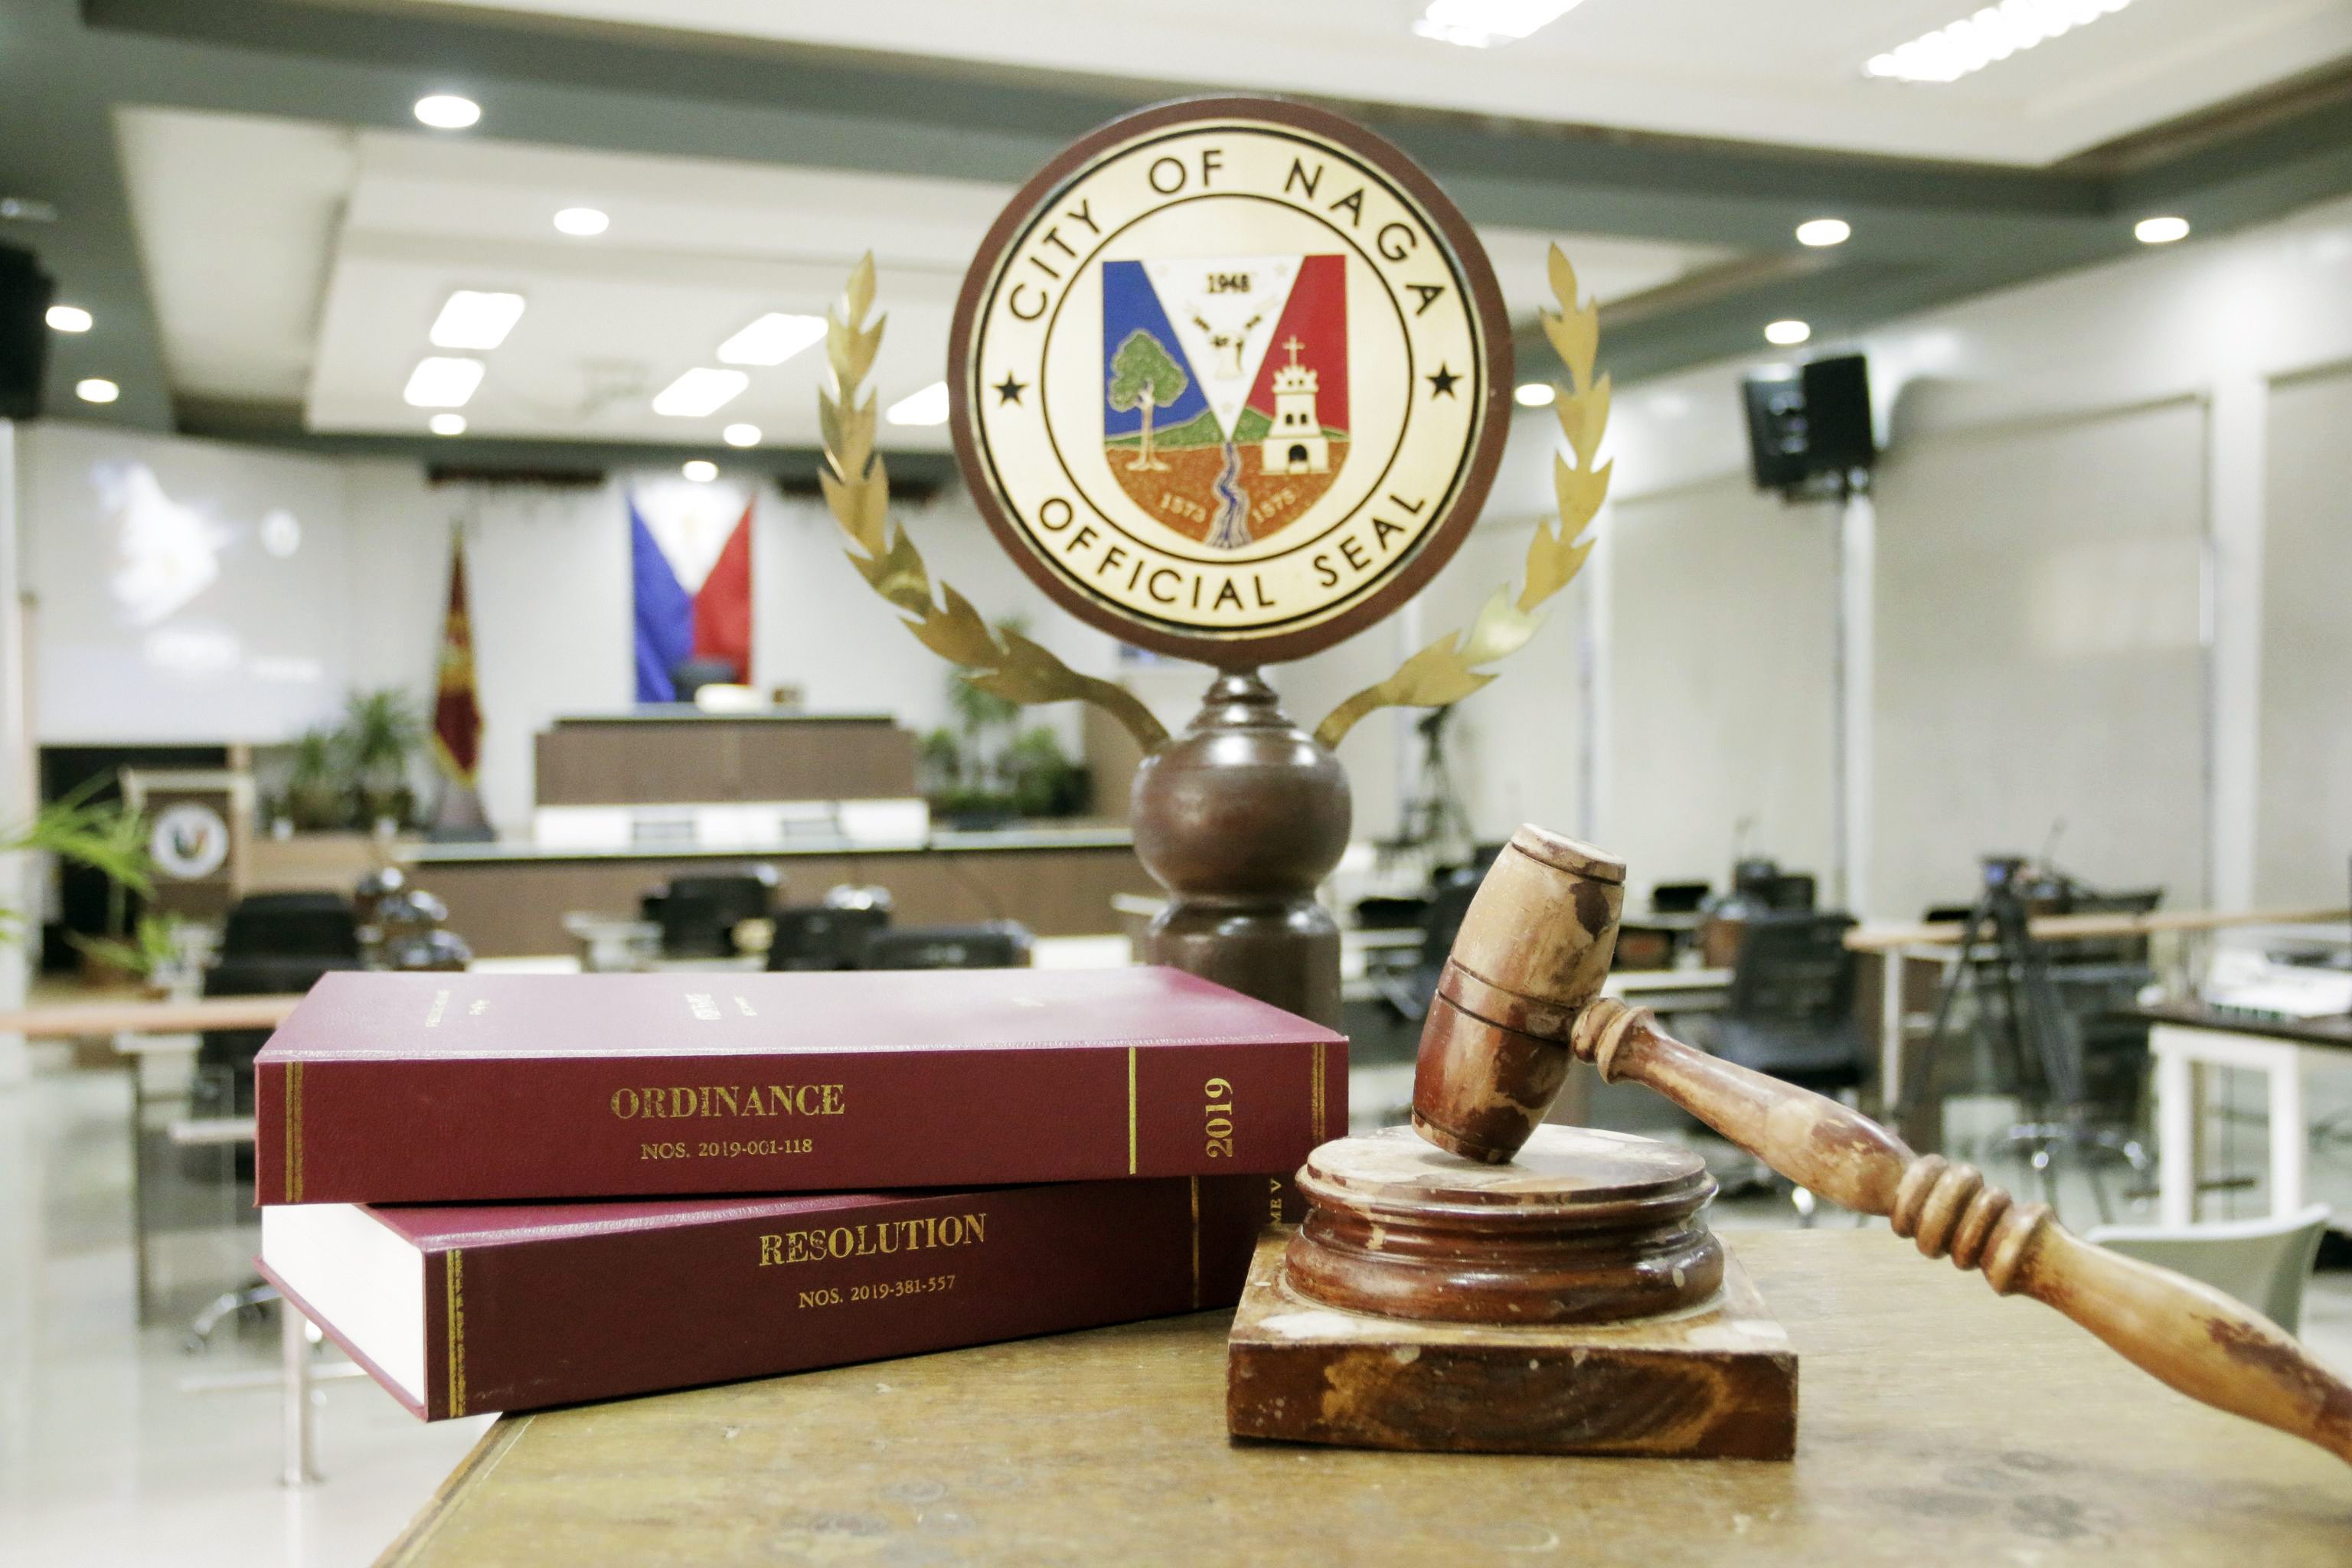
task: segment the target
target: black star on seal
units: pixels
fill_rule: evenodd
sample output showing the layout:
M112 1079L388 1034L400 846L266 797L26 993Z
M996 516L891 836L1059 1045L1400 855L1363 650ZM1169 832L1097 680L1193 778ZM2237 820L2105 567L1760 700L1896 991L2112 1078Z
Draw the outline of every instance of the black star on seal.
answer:
M1454 395L1454 389L1460 377L1451 372L1446 363L1441 363L1440 369L1425 377L1431 384L1433 395Z
M1000 405L1018 403L1027 384L1016 380L1009 372L1004 381L992 386L1000 396Z

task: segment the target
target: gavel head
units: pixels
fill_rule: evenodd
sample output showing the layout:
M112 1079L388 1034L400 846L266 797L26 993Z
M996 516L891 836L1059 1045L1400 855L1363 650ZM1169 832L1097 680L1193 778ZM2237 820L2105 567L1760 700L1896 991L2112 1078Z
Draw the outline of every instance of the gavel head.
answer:
M1598 995L1610 966L1622 905L1625 864L1596 849L1533 826L1522 826L1490 868L1465 915L1429 1009L1417 1059L1412 1125L1423 1137L1452 1152L1489 1163L1510 1161L1543 1120L1574 1060L1568 1043L1578 1016Z

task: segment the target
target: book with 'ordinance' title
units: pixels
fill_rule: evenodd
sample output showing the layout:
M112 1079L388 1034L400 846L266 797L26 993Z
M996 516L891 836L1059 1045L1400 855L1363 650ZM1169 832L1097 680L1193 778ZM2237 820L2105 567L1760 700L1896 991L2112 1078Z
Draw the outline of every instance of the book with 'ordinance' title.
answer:
M334 973L319 981L256 1058L257 1199L266 1205L435 1203L855 1191L1293 1172L1314 1146L1346 1131L1346 1037L1277 1008L1171 968L569 975Z

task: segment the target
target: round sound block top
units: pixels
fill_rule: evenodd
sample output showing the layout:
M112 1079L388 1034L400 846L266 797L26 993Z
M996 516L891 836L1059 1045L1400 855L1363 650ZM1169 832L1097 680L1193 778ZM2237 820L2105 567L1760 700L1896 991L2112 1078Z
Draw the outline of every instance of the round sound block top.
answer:
M1450 1153L1403 1126L1328 1142L1311 1152L1305 1167L1306 1179L1342 1193L1356 1204L1402 1203L1420 1210L1433 1204L1496 1206L1561 1219L1603 1208L1622 1211L1628 1204L1654 1204L1680 1214L1694 1212L1716 1188L1700 1158L1689 1150L1642 1137L1587 1128L1547 1124L1537 1129L1510 1163L1486 1163Z
M1299 1179L1309 1210L1286 1257L1285 1279L1297 1293L1327 1305L1412 1319L1496 1323L1593 1322L1658 1315L1705 1301L1721 1284L1722 1249L1698 1215L1717 1187L1696 1155L1676 1146L1598 1130L1548 1125L1537 1129L1515 1162L1491 1164L1448 1153L1403 1127L1326 1143L1311 1152Z

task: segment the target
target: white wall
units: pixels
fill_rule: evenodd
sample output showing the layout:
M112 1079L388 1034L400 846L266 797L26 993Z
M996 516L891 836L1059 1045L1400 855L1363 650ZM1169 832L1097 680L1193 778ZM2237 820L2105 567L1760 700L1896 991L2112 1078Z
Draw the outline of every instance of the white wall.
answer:
M2261 793L2254 888L2259 901L2274 906L2341 904L2347 896L2347 856L2352 854L2352 372L2341 370L2279 384L2271 395L2261 670Z
M2105 882L2167 884L2176 904L2340 898L2352 832L2345 619L2345 415L2325 386L2352 364L2352 201L2336 201L2235 237L2188 242L1895 322L1850 342L1810 346L1868 353L1887 458L1877 499L1876 711L1869 913L1899 919L1971 891L1965 874L1979 851L2039 845L2053 816L2069 819L2057 858ZM1637 527L1653 497L1712 493L1707 527L1750 510L1738 381L1769 358L1762 353L1620 390L1604 453L1616 460L1613 498L1598 526L1622 533L1588 566L1587 594L1603 606L1603 660L1647 659L1677 628L1645 623ZM1987 680L2018 669L2037 615L2137 644L2044 663L2020 689L2032 734L2070 737L2063 761L1974 763L2016 717L1936 686L1933 668L1967 651L1930 628L1988 616L2006 628L1985 659ZM1648 746L1613 675L1590 718L1605 767L1591 834L1611 847L1631 847L1635 886L1669 876L1654 848ZM1511 738L1471 764L1490 776L1538 774L1547 763L1518 755L1519 738L1557 715L1555 690L1512 674L1471 701L1486 733ZM1558 441L1547 419L1523 416L1495 508L1526 514L1545 505L1543 476L1519 455ZM1759 701L1803 731L1827 674L1796 662L1735 702ZM1727 749L1712 758L1717 770L1781 769L1795 794L1819 763ZM1730 734L1738 718L1696 687L1680 721L1698 733ZM1778 590L1834 563L1787 534ZM1918 781L1937 777L1969 807L1961 817L1933 809ZM1972 557L1958 579L1940 569L1937 538ZM2182 647L2185 594L2204 606L2192 650ZM2108 448L2127 426L2147 465ZM1954 443L1973 430L1988 443L1971 464ZM1966 473L1964 495L1931 479ZM2114 694L2129 687L2131 712L2118 716ZM2116 805L2143 791L2147 811ZM1727 605L1748 591L1723 583Z

